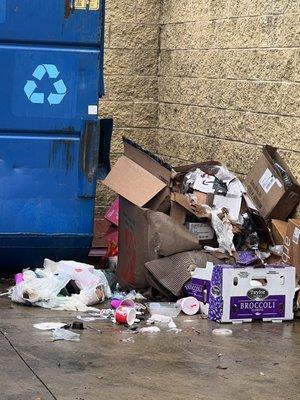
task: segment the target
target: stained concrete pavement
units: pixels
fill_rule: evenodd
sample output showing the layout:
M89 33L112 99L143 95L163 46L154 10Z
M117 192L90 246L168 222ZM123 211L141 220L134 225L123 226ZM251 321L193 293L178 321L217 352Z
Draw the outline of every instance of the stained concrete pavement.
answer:
M266 400L293 400L300 399L299 389L300 321L281 323L257 323L225 326L233 330L233 336L224 338L212 335L212 329L219 326L215 323L196 317L181 316L176 320L177 326L183 330L179 333L167 332L166 328L161 327L161 332L156 334L134 334L126 329L108 322L91 322L86 325L90 327L81 332L81 342L51 341L51 332L42 332L33 328L33 323L52 321L72 322L78 313L54 311L12 304L9 299L1 297L0 302L0 398L4 400L110 400L119 399L123 400L143 398L151 400L221 400ZM134 342L121 341L131 336ZM0 284L0 294L5 289Z

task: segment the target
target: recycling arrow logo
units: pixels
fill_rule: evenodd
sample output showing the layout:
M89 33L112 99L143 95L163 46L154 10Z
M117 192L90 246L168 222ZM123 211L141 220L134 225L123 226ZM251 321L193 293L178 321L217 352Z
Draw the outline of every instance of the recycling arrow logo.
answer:
M51 92L47 98L48 103L51 105L57 105L61 103L67 93L67 89L63 80L61 79L57 80L58 77L60 73L55 65L51 64L39 64L36 68L32 75L37 81L41 81L47 74L48 79L57 81L53 82L53 92ZM38 104L45 104L45 94L38 91L38 85L35 80L27 80L27 81L24 87L24 91L28 99L31 103Z

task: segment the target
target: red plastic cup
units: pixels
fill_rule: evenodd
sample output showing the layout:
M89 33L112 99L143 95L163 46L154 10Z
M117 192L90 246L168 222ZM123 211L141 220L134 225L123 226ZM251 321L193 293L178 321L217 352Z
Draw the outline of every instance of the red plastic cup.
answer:
M133 325L136 318L136 313L135 308L131 307L121 306L117 308L115 312L115 318L117 322L118 323L122 325L126 324L129 325Z

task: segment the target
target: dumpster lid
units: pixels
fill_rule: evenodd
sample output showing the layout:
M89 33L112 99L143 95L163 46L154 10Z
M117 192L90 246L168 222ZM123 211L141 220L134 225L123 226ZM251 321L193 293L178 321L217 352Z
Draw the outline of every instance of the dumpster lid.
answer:
M123 138L124 148L124 155L119 158L109 174L103 182L108 187L137 206L142 207L158 193L170 184L172 168L150 152L144 150L133 142L126 138Z

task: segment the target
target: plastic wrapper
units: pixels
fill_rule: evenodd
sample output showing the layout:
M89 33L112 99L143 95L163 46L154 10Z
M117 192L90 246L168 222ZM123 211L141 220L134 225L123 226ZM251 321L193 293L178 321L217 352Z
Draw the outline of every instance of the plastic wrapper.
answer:
M283 245L275 245L273 246L269 246L269 249L271 253L277 256L281 256L280 257L283 255L283 251L284 247Z
M65 329L59 328L58 328L54 330L52 336L52 340L55 341L62 340L79 342L80 340L80 335L76 333Z

